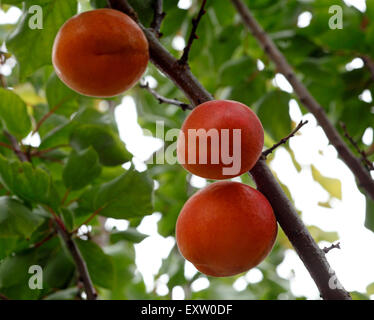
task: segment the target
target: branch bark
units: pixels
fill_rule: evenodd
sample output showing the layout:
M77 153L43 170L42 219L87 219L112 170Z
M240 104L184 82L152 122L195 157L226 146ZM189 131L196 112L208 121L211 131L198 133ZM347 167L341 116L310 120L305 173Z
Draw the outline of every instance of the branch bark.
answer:
M295 92L301 101L309 111L313 114L324 131L330 142L336 149L340 157L354 174L359 184L369 197L370 196L374 201L374 181L371 177L369 172L361 163L360 159L357 158L349 148L333 125L329 120L324 110L321 106L314 98L303 84L298 80L294 71L278 48L252 15L247 6L240 0L231 0L233 4L236 8L246 26L252 33L266 53L275 64L279 72L285 76L292 86Z
M68 232L66 228L62 222L52 209L48 208L52 215L53 215L57 231L66 245L72 256L78 271L80 278L83 283L88 300L97 300L97 294L89 274L85 261L80 252L76 244L72 238L72 235Z
M327 299L331 299L350 300L351 298L348 292L342 288L335 289L329 286L329 281L335 274L329 264L323 251L319 248L309 232L299 217L296 211L267 166L265 160L260 159L251 171L251 173L259 189L267 198L271 204L275 212L278 222L293 245L312 277L321 293L322 298ZM145 28L140 24L149 42L151 61L180 88L191 102L194 106L213 99L213 97L199 82L193 75L188 68L181 67L177 59L170 54L160 43L156 38L151 30ZM128 4L126 0L109 0L112 7L128 14L132 12L131 16L137 17L133 10Z
M179 107L184 111L188 109L191 110L194 108L191 105L184 103L178 100L166 98L167 97L162 96L157 92L154 90L146 83L147 84L140 84L140 87L146 90L152 94L159 102L161 105L161 103L174 105Z
M18 142L16 138L11 134L8 131L4 130L3 132L5 136L9 141L11 144L12 148L14 152L17 156L21 162L27 162L28 160L28 159L25 153L21 150Z

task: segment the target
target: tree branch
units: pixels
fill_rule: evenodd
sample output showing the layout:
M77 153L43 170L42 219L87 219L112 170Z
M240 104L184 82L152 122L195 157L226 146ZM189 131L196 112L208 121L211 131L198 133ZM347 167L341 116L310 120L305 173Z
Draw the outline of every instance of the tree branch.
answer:
M341 122L340 125L344 132L344 135L349 141L356 150L361 156L361 159L362 161L369 171L374 170L374 166L372 162L367 158L367 155L365 151L360 149L360 148L355 140L350 135L345 124L346 123Z
M82 256L76 244L72 238L71 234L69 233L64 225L61 220L51 208L48 208L49 212L53 215L57 231L66 245L72 256L76 266L81 279L84 285L85 291L87 295L87 300L97 300L97 294L89 274L85 261Z
M159 94L148 85L148 83L144 84L139 84L140 87L146 90L152 94L159 102L160 104L164 103L165 104L171 104L179 107L184 111L188 109L188 110L192 110L193 108L191 105L184 103L178 100L172 99L167 98L162 96Z
M266 157L270 154L277 148L281 145L284 144L298 132L304 125L308 123L307 119L306 121L301 121L297 126L289 135L282 139L277 143L275 144L270 148L266 150L262 153L262 155L266 160Z
M151 27L154 31L157 37L159 38L163 35L160 32L161 25L163 20L164 19L166 14L163 11L163 0L156 0L154 6L155 6L154 11L154 16L153 20L151 24Z
M360 55L361 59L363 60L365 65L369 71L371 75L371 78L374 82L374 62L371 58L370 56L366 55Z
M205 7L207 0L203 0L198 14L196 18L192 20L192 29L186 46L184 49L182 57L178 60L181 65L187 65L190 51L194 40L199 38L198 37L196 33L196 32L201 19L206 12Z
M313 114L324 131L330 142L336 149L340 157L354 174L359 184L372 199L374 199L374 182L366 168L362 165L360 160L352 152L341 137L336 129L329 120L324 110L314 98L303 84L297 79L296 75L284 56L252 15L246 5L240 0L231 0L241 17L244 23L258 41L272 61L274 62L279 72L285 76L292 86L295 92L301 101L309 111Z
M265 160L259 160L256 165L251 171L251 174L256 183L258 190L263 193L270 202L279 223L312 277L318 288L323 299L334 300L346 300L350 299L349 293L342 289L337 288L335 289L329 287L329 282L334 273L327 260L324 252L320 249L303 223L295 209L272 174L270 170L266 164Z
M321 295L324 299L332 299L351 300L349 294L343 289L333 289L329 287L328 282L334 273L328 263L324 253L317 245L301 220L298 214L272 174L264 160L259 160L251 172L258 186L259 190L265 194L273 208L279 223L307 268L320 291ZM150 55L151 61L177 85L182 90L194 106L213 99L212 95L205 89L193 75L188 68L181 68L178 62L160 43L151 31L139 24L143 30L148 40L150 48ZM129 6L126 0L109 0L113 8L118 9L126 13Z
M18 142L16 138L7 131L5 130L2 131L11 144L12 148L14 152L17 156L21 162L27 162L28 160L28 159L25 153L21 150Z
M335 243L337 244L333 244L329 247L327 247L323 248L323 250L326 254L330 251L334 249L341 249L340 244L340 242Z
M1 293L0 294L0 300L10 300L8 297Z

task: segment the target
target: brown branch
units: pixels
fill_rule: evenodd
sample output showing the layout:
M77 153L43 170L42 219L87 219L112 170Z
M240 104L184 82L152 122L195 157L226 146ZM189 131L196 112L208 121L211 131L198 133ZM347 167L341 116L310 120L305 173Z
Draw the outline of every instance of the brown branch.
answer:
M14 151L13 147L8 144L4 143L5 142L0 142L0 146L7 148L13 151Z
M69 195L71 190L69 189L67 189L65 193L61 202L62 207L65 203Z
M154 31L157 37L159 38L163 35L160 32L161 25L166 14L165 13L163 10L163 0L156 0L154 4L154 17L152 23L151 22L151 27Z
M38 132L43 123L52 115L60 108L62 104L66 102L69 98L66 98L61 101L61 102L56 105L51 109L40 119L36 125L35 129L33 130L32 135L33 135L37 132Z
M144 84L139 84L140 87L146 90L152 94L159 102L160 104L164 103L165 104L171 104L179 107L184 111L188 109L188 110L192 110L193 108L191 105L184 103L178 100L172 99L167 98L162 96L159 94L148 85L148 83Z
M301 121L297 126L289 135L282 139L277 143L275 144L270 148L266 150L262 153L262 155L266 160L266 157L270 154L277 148L281 145L284 144L298 132L304 125L308 123L307 119L306 121Z
M374 81L374 62L371 58L370 56L366 55L360 55L361 59L363 60L365 65L369 71L370 72L372 81Z
M46 149L40 150L36 150L30 153L31 156L39 157L45 154L56 150L60 148L66 147L70 147L70 145L68 144L60 144L62 145L57 145L57 146Z
M252 15L246 5L240 0L231 0L241 17L245 25L252 33L269 57L275 64L279 72L283 74L289 81L300 100L309 111L313 114L324 131L330 142L336 149L340 157L354 174L359 184L372 199L374 199L374 182L366 168L362 165L360 160L352 152L339 134L337 130L328 118L324 110L311 94L305 86L298 80L294 71L278 48Z
M104 209L102 208L97 209L89 218L88 218L79 226L72 231L72 235L73 234L77 233L80 228L84 225L86 225L94 218Z
M340 125L344 132L344 135L349 141L355 149L361 156L361 159L362 161L369 171L374 170L374 166L372 162L367 158L367 155L365 151L360 149L360 148L355 140L350 135L345 124L346 123L341 122Z
M1 293L0 294L0 300L10 300L8 297Z
M33 245L32 248L37 248L41 246L45 243L47 242L56 236L56 231L52 231L54 232L50 232L45 238L38 242Z
M334 249L341 249L340 244L340 242L339 242L335 244L332 244L332 245L328 247L324 247L323 250L326 255L329 251L330 251Z
M192 47L192 45L195 39L198 39L196 32L201 19L206 12L205 7L207 0L203 0L198 14L197 17L192 20L192 29L186 46L184 49L182 57L178 60L181 65L187 65L190 51Z
M266 196L273 208L278 221L308 270L320 291L321 295L324 299L332 299L351 300L350 295L343 289L331 289L328 284L330 279L334 274L326 258L324 253L318 246L303 223L294 207L285 194L275 178L266 164L265 160L259 160L251 172L258 186L258 189ZM193 75L188 68L181 68L178 62L160 43L153 33L139 24L142 28L149 42L151 61L180 88L191 102L194 106L213 99L212 95L205 89ZM110 0L112 7L126 13L130 6L125 0Z
M27 162L28 160L27 156L26 155L20 148L20 146L16 138L6 130L2 130L4 134L11 144L12 148L14 152L17 156L21 162Z
M49 212L53 215L57 231L66 245L72 256L76 266L81 279L84 285L85 291L87 295L88 300L97 300L97 294L89 274L86 263L79 250L71 235L67 230L65 226L62 221L51 208L48 208Z
M320 249L303 223L294 207L283 191L281 187L274 177L266 164L265 160L259 160L255 166L250 172L257 185L258 190L264 194L271 204L277 219L283 230L292 244L295 250L303 262L317 286L323 299L334 300L347 300L351 299L349 293L342 288L338 288L334 289L329 286L329 281L334 274L325 256L325 253Z

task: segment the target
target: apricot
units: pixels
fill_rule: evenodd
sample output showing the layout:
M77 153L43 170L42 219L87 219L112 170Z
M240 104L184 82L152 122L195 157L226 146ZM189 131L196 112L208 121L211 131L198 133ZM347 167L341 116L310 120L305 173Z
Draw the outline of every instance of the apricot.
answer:
M148 42L140 27L127 15L119 11L111 9L98 9L79 14L69 19L60 29L54 41L52 56L53 65L58 76L68 87L84 95L98 97L108 97L115 96L132 87L139 79L145 71L149 58Z
M277 233L277 223L271 206L263 194L245 184L229 181L220 181L212 184L196 193L186 202L179 215L176 226L176 235L177 243L180 253L188 260L201 272L209 276L219 277L232 276L247 271L260 263L270 252L274 244Z
M259 158L261 154L264 142L264 133L262 125L255 113L247 106L239 102L226 100L217 100L203 103L196 107L189 115L183 123L177 144L177 155L179 163L188 171L200 177L219 180L226 179L238 176L252 169Z

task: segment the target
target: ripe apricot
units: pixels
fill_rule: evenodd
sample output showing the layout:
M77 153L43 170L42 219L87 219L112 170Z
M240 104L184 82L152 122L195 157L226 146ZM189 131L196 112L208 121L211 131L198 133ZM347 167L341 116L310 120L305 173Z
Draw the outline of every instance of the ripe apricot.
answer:
M55 39L53 47L52 60L55 70L60 79L70 88L84 95L99 97L109 97L117 95L132 87L139 79L145 71L149 59L148 44L146 37L138 25L127 15L119 11L111 9L98 9L79 14L69 19L60 29Z
M246 271L257 265L268 255L272 248L277 234L277 223L271 206L263 194L245 184L229 181L223 181L214 183L194 194L185 204L178 218L176 226L176 237L179 250L184 257L192 263L201 272L209 276L222 277L235 275Z
M264 133L262 125L255 113L247 106L239 102L226 100L218 100L214 101L209 101L199 105L191 112L182 125L181 132L178 138L177 149L178 160L185 169L194 174L204 178L221 180L238 176L250 170L255 165L261 154L264 142Z

